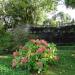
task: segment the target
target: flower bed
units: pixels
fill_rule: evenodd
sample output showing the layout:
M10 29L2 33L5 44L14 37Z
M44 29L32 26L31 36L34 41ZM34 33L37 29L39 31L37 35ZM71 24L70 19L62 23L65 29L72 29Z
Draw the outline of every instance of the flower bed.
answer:
M57 55L57 49L55 44L51 43L51 44L46 41L42 39L40 39L42 40L38 39L34 40L36 39L32 39L26 43L25 46L20 46L19 50L14 52L13 53L12 67L14 68L18 68L25 69L31 71L37 71L39 73L43 70L50 64L57 62L59 59L59 57Z

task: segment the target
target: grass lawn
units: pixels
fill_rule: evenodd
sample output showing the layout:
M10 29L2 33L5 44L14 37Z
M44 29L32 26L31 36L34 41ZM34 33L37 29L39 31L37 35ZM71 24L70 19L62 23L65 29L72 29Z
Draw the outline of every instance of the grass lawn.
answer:
M1 56L0 59L0 75L75 75L75 51L73 47L67 46L69 47L63 46L59 47L58 46L59 51L60 61L58 62L56 66L50 66L48 70L47 71L40 74L31 74L28 72L24 70L17 69L13 69L11 68L11 64L12 56L10 55L8 55L2 58Z

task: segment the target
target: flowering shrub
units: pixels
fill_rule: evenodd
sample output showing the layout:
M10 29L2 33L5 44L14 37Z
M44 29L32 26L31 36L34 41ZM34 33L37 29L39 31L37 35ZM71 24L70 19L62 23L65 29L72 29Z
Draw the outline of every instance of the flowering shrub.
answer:
M59 57L57 55L57 50L55 44L51 43L53 44L51 44L46 41L42 39L42 40L37 39L35 40L36 39L32 39L26 43L25 46L20 46L19 51L13 52L13 56L12 67L15 68L20 68L25 69L31 71L31 70L34 71L38 71L39 74L45 67L46 69L46 65L50 65L48 64L53 63L59 60Z

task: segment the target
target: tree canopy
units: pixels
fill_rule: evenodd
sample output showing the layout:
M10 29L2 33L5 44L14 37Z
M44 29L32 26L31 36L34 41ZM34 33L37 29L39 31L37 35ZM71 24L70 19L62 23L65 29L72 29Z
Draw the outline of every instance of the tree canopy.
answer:
M10 0L6 1L2 0L1 4L2 3L0 10L1 10L0 13L2 15L4 15L4 20L7 25L13 25L14 26L18 24L28 24L26 23L33 24L42 24L46 17L45 14L46 12L50 12L50 11L55 9L58 2L58 0ZM7 20L8 18L8 22Z
M67 7L70 7L75 8L75 0L65 0L65 3Z
M65 23L71 23L72 20L71 19L70 15L66 13L62 12L58 12L58 13L52 16L52 18L48 19L43 22L45 26L46 25L50 25L52 27L58 27L60 25L58 24L63 25Z

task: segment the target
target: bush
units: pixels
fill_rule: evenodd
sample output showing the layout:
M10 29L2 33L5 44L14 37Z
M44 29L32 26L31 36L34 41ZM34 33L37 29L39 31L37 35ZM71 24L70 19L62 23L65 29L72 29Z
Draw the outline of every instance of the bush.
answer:
M11 50L12 44L12 37L9 31L8 33L5 29L5 25L2 23L4 23L1 19L0 22L0 54L4 54L9 51Z
M5 51L12 50L10 48L12 45L12 41L10 33L6 32L2 32L4 33L0 35L0 54L3 54L7 52Z
M12 41L10 33L5 31L4 27L3 22L0 21L0 54L2 54L6 53L5 50L7 51L10 46L12 46L12 42L10 41ZM10 50L11 50L11 49L10 48Z
M55 46L55 44L51 43L53 44L47 43L47 41L41 39L41 40L38 39L34 40L36 39L32 39L26 43L25 46L20 46L19 51L17 51L13 52L13 54L12 67L15 68L25 69L31 71L37 71L39 73L43 70L47 68L48 65L56 62L60 59L59 58L57 55L57 50Z
M12 42L13 44L11 50L12 48L12 52L13 51L19 48L20 45L24 45L26 41L27 43L28 39L28 35L29 35L28 31L26 31L25 27L24 27L20 26L22 27L17 27L12 30L14 31L11 31L12 38Z
M5 27L0 26L1 27L0 30L0 54L8 53L6 54L11 53L15 50L19 48L18 47L21 45L22 45L26 44L24 43L27 42L28 38L27 36L29 35L28 30L27 28L20 26L22 27L17 27L12 30L13 29L9 29L5 31L4 28ZM26 31L26 29L27 29L27 30Z

